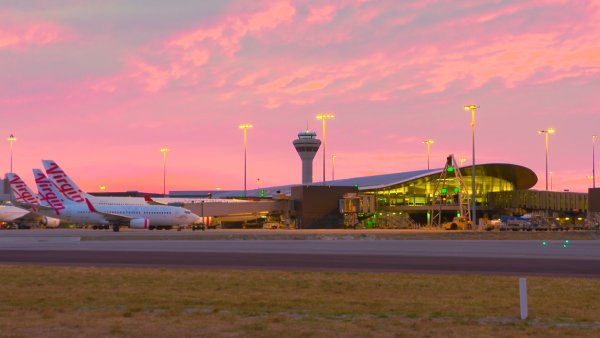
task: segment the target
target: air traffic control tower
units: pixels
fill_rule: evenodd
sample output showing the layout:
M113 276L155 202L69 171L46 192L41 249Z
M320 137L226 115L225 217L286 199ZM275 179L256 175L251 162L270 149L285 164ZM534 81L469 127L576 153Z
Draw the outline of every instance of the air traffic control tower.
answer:
M320 140L316 138L316 133L307 129L306 131L301 131L298 135L298 139L294 139L293 143L302 161L302 184L312 183L313 171L313 160L321 144Z

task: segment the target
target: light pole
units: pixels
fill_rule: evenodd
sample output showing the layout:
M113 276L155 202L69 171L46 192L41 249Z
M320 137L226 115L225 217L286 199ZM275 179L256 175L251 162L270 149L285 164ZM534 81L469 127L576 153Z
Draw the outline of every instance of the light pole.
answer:
M17 140L15 136L12 134L11 133L9 137L7 140L9 141L10 145L10 171L12 174L13 170L13 143Z
M422 143L427 145L427 168L429 171L430 167L430 145L434 143L434 141L430 139L428 139L423 141L422 142Z
M332 114L320 114L316 116L316 118L322 120L322 124L323 140L322 145L323 143L323 185L325 185L326 175L325 177L326 169L326 120L329 119L336 117Z
M592 188L595 188L595 144L597 137L598 136L594 135L592 137L592 159L593 166L592 167L592 178L593 176L592 183Z
M546 182L545 188L547 192L548 190L548 138L549 134L552 134L556 132L553 128L549 128L547 129L538 131L538 134L544 134L545 136L545 174Z
M165 147L163 149L162 147L159 151L163 153L163 197L166 197L166 164L167 152L171 150L170 149Z
M470 110L472 114L471 126L472 128L472 216L471 214L473 225L473 229L474 231L477 225L476 208L476 184L475 180L476 176L475 171L475 116L475 110L481 107L474 105L465 105L464 108L466 110Z
M336 154L332 155L332 181L336 180L335 179L335 161L336 155L334 155Z
M247 193L247 165L246 167L247 161L247 129L254 127L250 124L242 124L238 127L242 129L243 129L243 133L244 153L244 195L242 196L246 197Z

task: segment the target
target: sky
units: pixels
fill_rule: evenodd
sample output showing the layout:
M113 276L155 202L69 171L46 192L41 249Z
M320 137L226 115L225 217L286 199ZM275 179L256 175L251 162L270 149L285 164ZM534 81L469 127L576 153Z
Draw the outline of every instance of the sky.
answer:
M330 113L336 117L327 121L326 178L331 179L331 156L335 154L335 179L426 169L427 151L423 140L432 139L431 168L443 167L448 153L472 163L471 113L464 110L464 104L476 104L475 146L477 163L511 163L528 167L538 175L537 189L545 189L545 139L537 131L553 127L557 132L549 136L549 163L553 190L587 191L592 173L592 135L600 133L600 1L432 1L362 0L352 1L98 0L2 0L0 4L0 136L14 134L13 170L32 184L31 168L41 168L41 159L53 159L87 191L98 191L101 184L109 191L136 190L161 193L163 186L163 158L159 148L169 147L166 164L167 190L243 189L244 157L242 123L252 123L247 142L247 189L301 182L301 162L291 142L307 127L323 136L317 114ZM0 141L0 170L10 171L10 145ZM314 161L314 181L322 180L323 153L320 149Z

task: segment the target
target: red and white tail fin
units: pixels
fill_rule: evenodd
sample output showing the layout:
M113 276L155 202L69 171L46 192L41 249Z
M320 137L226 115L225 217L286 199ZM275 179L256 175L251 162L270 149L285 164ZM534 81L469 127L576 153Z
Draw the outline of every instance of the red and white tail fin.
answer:
M85 198L85 201L87 205L90 212L96 213L97 211L96 209L89 200L88 198Z
M6 177L10 185L11 193L15 201L20 202L26 203L32 205L41 205L41 201L38 195L34 194L33 192L26 184L17 174L13 173L7 173Z
M152 205L167 205L167 204L159 202L158 202L153 199L148 195L144 195L144 199L147 204Z
M37 187L39 195L59 214L63 210L66 208L65 205L66 203L64 195L62 195L54 185L45 175L42 170L38 169L33 169L33 172ZM76 202L70 201L72 203Z
M62 194L72 201L79 203L84 203L86 198L93 199L92 196L82 191L67 175L58 165L57 163L51 160L44 160L42 161L48 177L54 184Z

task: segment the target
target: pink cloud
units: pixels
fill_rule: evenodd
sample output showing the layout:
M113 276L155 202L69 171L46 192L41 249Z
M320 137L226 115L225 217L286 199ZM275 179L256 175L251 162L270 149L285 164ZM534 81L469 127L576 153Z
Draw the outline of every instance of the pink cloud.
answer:
M191 32L182 34L167 44L173 46L184 48L189 48L209 40L215 41L222 49L225 54L231 56L236 53L239 49L240 40L249 34L258 34L262 31L272 29L283 23L290 21L295 16L296 10L291 4L286 1L279 1L269 6L265 10L250 14L235 16L228 16L224 18L213 27L207 28L200 28Z
M381 9L376 7L372 7L370 8L366 8L360 11L361 12L359 16L360 20L361 21L365 23L369 22L381 14Z
M251 32L257 32L274 28L283 23L291 20L296 13L296 9L287 1L282 1L276 3L265 11L259 12L250 16L249 20L247 22L247 29Z
M475 88L483 85L494 78L502 79L507 87L513 87L518 83L532 78L537 72L542 71L549 73L554 81L567 77L584 76L600 73L600 43L589 41L581 43L580 39L561 41L556 33L546 33L544 34L525 34L508 36L485 43L474 45L454 54L438 57L427 78L431 91L440 91L445 89L451 81L469 79L471 86ZM592 30L588 36L597 36L600 30Z
M323 89L331 83L332 79L323 79L321 80L313 80L302 83L298 85L285 90L286 93L293 94L297 94L305 92L310 92Z
M150 53L169 60L167 65L142 61L146 58L141 55L134 57L137 61L133 62L134 68L131 77L139 79L148 91L155 92L165 87L170 81L188 76L191 85L197 83L199 76L199 68L208 64L213 53L220 53L231 57L239 50L241 39L248 35L260 35L261 32L273 29L283 23L292 20L296 9L287 2L281 1L276 3L271 3L264 9L251 13L223 17L212 26L200 28L188 33L180 33L178 37L170 39L163 44L164 48L158 50L154 47L147 47ZM226 70L223 74L216 74L215 87L223 87L234 73ZM238 83L243 86L253 83L260 74L253 76L245 75Z
M184 53L183 58L186 61L193 63L194 66L198 66L203 65L207 63L209 59L209 54L207 51L203 50L193 50Z
M209 29L199 29L195 31L184 34L180 37L171 41L170 43L171 45L183 48L189 48L198 43L203 41L207 39L217 40L222 37L223 33L223 29L220 27Z
M249 86L250 86L256 83L257 79L261 77L265 76L268 74L268 70L262 70L258 72L255 72L245 75L239 80L236 83L236 85L244 87Z
M1 32L0 33L0 48L17 45L21 42L21 38L19 36L12 34Z
M321 23L330 22L335 14L336 10L335 6L331 5L326 5L324 6L310 9L310 12L306 20L307 22L312 23Z
M276 98L268 98L267 102L265 105L266 108L271 109L275 109L280 107L281 106L281 102Z
M146 90L150 92L157 92L167 84L171 76L169 72L160 69L160 68L147 63L141 60L132 60L132 64L136 67L137 71L131 76L136 78L144 84Z
M14 48L30 46L38 46L45 45L65 40L72 37L72 34L67 33L66 30L53 23L42 21L37 21L39 22L10 24L5 27L0 26L0 48Z
M114 81L97 81L94 83L90 84L90 88L94 91L99 92L113 93L117 90L117 86L115 85Z

